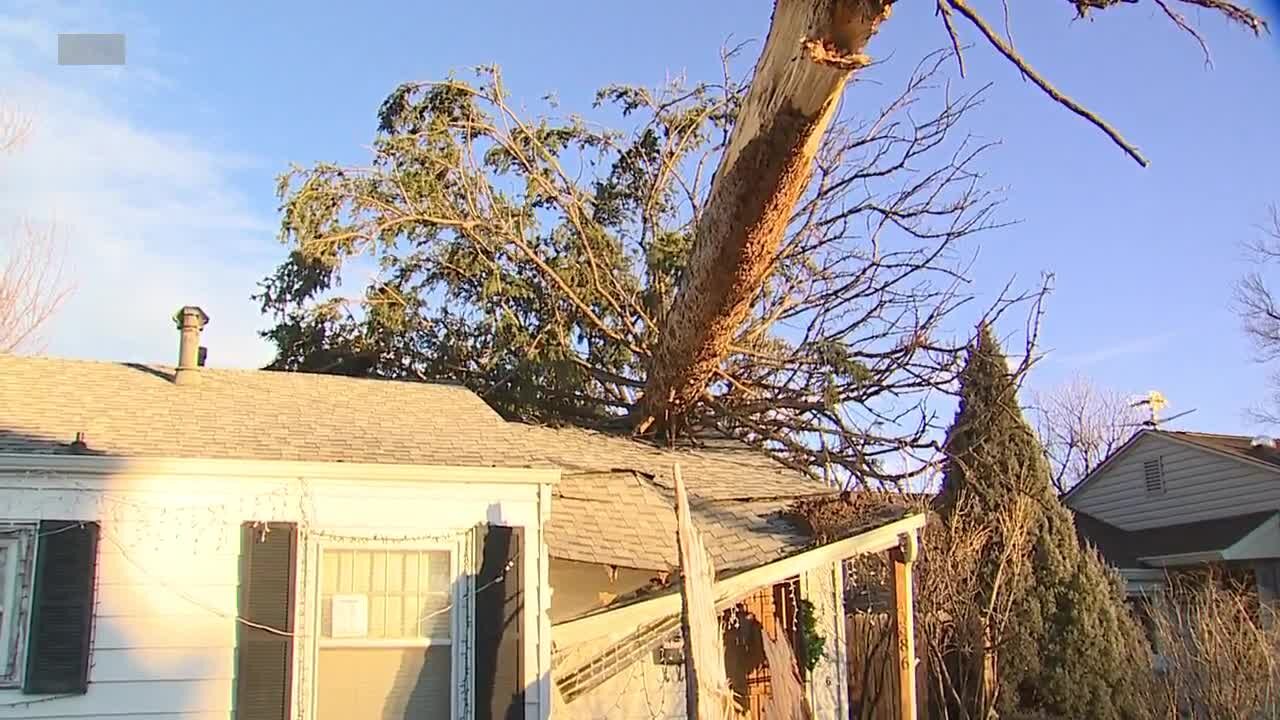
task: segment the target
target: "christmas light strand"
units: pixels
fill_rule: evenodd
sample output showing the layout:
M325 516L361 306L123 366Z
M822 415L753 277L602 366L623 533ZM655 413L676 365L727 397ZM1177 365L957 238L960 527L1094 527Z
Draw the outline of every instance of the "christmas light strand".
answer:
M113 492L50 473L26 473L34 479L59 482L55 485L0 485L0 489L20 493L24 514L52 516L52 509L84 518L85 511L97 517L40 533L38 523L0 524L0 536L42 537L75 530L97 522L101 536L134 568L180 599L216 617L305 644L314 636L306 630L316 608L301 602L298 612L300 626L296 633L252 621L229 610L214 607L187 593L172 579L154 571L134 555L152 546L171 548L190 545L194 554L222 552L239 543L235 529L245 520L299 518L294 524L304 547L311 548L311 538L334 544L388 547L430 544L454 545L464 574L476 572L474 543L462 542L475 528L396 535L382 533L356 534L322 530L314 523L315 498L305 478L299 476L292 485L271 487L269 491L240 495L231 500L173 503L137 497L149 493L146 488ZM457 610L463 636L457 640L470 653L470 636L474 629L473 602L479 594L503 582L520 557L520 553L508 560L494 579L466 591L466 601L459 607L454 602L426 616L424 620ZM464 669L459 678L460 705L465 708L472 706L470 671ZM16 708L78 695L68 694L25 699L1 704L0 708ZM297 560L305 597L311 597L305 588L315 582L306 568L311 552L302 552ZM299 669L299 681L304 697L311 682L306 662ZM8 504L0 504L0 512L14 513L17 500L11 499ZM90 498L84 506L72 496ZM267 531L266 520L259 520L261 530ZM303 714L306 702L298 704Z

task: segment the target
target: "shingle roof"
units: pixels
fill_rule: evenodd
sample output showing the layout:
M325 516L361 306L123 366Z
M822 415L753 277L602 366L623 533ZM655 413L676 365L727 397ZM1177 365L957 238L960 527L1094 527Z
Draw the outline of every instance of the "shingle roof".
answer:
M720 572L732 574L811 547L813 539L780 514L798 498L833 494L833 490L740 443L715 443L695 448L667 449L626 437L572 428L545 428L506 422L472 392L460 386L283 372L202 368L198 385L175 386L170 367L0 355L0 453L65 453L77 433L84 433L90 452L133 457L182 457L520 467L561 467L565 474L555 493L546 537L553 557L641 569L664 570L676 565L672 464L679 461L691 498L691 508Z
M1075 512L1076 527L1079 534L1095 546L1100 554L1115 567L1135 569L1145 567L1139 558L1221 551L1231 547L1277 513L1273 510L1259 512L1197 522L1133 531L1125 531L1085 513Z
M628 470L650 475L658 486L675 489L671 474L673 463L680 462L691 496L709 499L757 499L767 497L795 497L833 492L831 488L781 464L765 454L743 444L732 441L704 445L699 447L664 448L628 437L571 427L519 426L531 443L549 460L564 469L565 473Z
M1197 432L1156 430L1155 433L1165 435L1203 447L1254 461L1280 466L1280 450L1273 448L1252 448L1252 438L1247 436L1214 434Z
M832 489L782 465L745 445L725 443L694 449L666 449L629 438L579 429L523 426L533 445L565 472L559 485L553 489L552 515L546 531L552 557L641 569L664 570L677 566L672 465L678 461L690 496L691 511L719 572L728 573L754 567L799 551L812 544L812 538L780 515L797 498L834 494Z
M82 431L92 452L135 457L186 457L516 467L548 465L513 428L471 391L459 386L266 371L201 368L199 385L175 386L169 367L0 355L0 452L59 453Z
M628 471L564 475L553 493L552 513L546 529L549 552L555 558L648 570L668 570L678 565L673 493L655 484L648 477ZM812 544L812 539L780 514L794 498L772 498L761 500L710 500L694 497L690 500L691 512L719 573L727 574L757 566L803 550ZM686 477L690 486L696 485L692 475Z

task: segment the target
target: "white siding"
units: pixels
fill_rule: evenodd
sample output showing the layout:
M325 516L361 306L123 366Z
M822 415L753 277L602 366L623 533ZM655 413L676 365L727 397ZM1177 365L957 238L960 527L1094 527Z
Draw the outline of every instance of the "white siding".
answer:
M808 679L810 700L815 720L842 720L848 717L848 679L847 644L844 637L845 625L842 594L836 590L844 584L835 582L840 576L840 563L810 571L802 576L802 595L814 605L817 632L825 639L823 655Z
M547 510L539 485L481 481L453 482L433 480L359 478L360 466L351 466L352 478L289 476L273 471L254 477L218 477L216 473L159 475L134 469L122 460L113 475L77 471L17 469L0 456L0 520L81 520L101 523L94 633L88 693L71 697L24 696L17 689L0 689L0 718L142 718L146 720L228 720L232 712L241 522L262 520L298 523L305 546L300 548L298 642L295 651L295 706L309 719L316 679L311 629L318 616L314 603L316 552L324 532L372 539L451 534L461 543L468 528L487 521L526 527L527 551L523 554L526 582L525 636L528 642L529 718L547 717L539 679L546 671L546 652L536 644L547 635L543 579L547 567L540 520Z
M1280 472L1154 434L1149 434L1140 438L1069 499L1069 506L1123 529L1132 530L1193 522L1280 508ZM1162 461L1165 479L1165 493L1148 494L1144 482L1144 461L1157 460Z

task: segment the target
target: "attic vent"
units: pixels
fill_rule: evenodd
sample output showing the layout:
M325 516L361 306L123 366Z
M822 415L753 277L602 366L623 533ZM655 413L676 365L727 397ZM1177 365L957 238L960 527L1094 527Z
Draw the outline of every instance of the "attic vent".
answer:
M1164 494L1166 487L1162 458L1156 458L1144 462L1144 483L1147 494Z

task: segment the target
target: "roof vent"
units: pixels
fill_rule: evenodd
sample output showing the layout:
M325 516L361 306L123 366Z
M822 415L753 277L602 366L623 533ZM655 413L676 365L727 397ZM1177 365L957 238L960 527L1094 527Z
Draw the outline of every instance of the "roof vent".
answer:
M200 307L193 306L184 306L173 316L180 333L180 342L179 359L174 378L176 384L193 384L199 382L199 367L203 366L205 353L199 344L202 329L209 322L209 318Z
M1162 456L1144 461L1144 485L1147 494L1162 494L1167 490L1162 458Z
M1252 438L1250 442L1251 448L1258 449L1275 449L1275 443L1274 439L1268 436L1259 435Z

